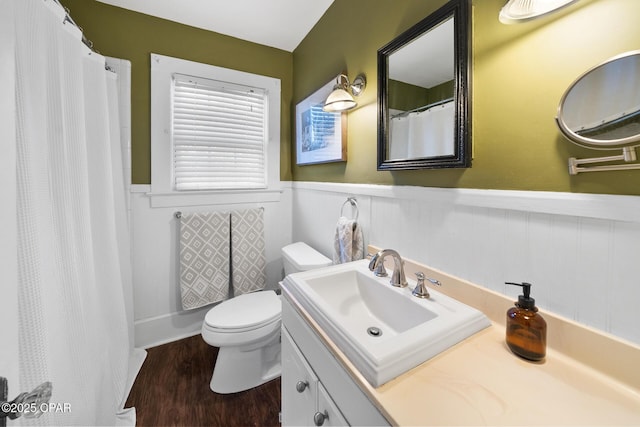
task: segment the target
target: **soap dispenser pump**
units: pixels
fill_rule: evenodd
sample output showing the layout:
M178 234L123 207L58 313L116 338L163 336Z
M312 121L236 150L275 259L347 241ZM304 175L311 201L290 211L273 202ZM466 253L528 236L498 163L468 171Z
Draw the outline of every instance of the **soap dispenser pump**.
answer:
M526 282L520 283L504 282L509 285L519 286L523 288L523 295L519 295L518 300L512 308L507 311L506 342L512 352L528 360L539 361L545 358L546 352L546 332L547 326L545 321L541 315L537 313L538 309L535 305L535 299L530 297L530 292L531 284Z

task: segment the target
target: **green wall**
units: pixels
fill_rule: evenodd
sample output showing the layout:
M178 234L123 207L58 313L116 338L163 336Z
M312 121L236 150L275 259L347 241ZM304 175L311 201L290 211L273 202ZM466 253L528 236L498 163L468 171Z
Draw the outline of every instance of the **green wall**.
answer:
M608 58L626 51L640 49L640 27L636 24L640 11L640 0L583 0L548 17L520 25L503 25L497 19L499 11L507 0L472 0L472 127L473 167L468 169L384 172L376 171L376 92L376 50L445 3L445 0L337 0L293 53L293 100L295 104L345 70L351 79L364 71L368 81L366 92L358 99L359 106L348 113L348 162L301 166L292 166L293 180L475 188L579 192L640 195L640 171L626 171L583 173L573 177L568 175L566 163L569 157L592 157L611 154L579 148L570 143L560 134L554 121L558 103L565 90L582 72Z
M570 177L566 167L568 157L594 157L602 154L575 146L561 136L554 122L558 102L567 86L586 69L616 54L640 48L640 28L637 24L640 8L639 0L583 0L549 17L519 25L502 25L496 18L506 0L473 0L472 125L473 167L468 169L380 172L376 170L377 119L376 114L377 71L376 52L393 38L444 4L446 0L336 0L323 17L293 53L267 47L107 5L93 0L61 0L101 54L128 59L132 64L132 183L150 184L150 110L149 53L156 53L276 77L282 80L281 180L291 180L390 184L423 186L558 191L640 195L640 171L625 171L586 173ZM297 103L346 69L351 80L359 73L366 73L368 88L359 99L359 107L348 113L348 162L296 167L293 146L295 142L294 115Z
M429 89L422 87L395 80L389 79L387 84L388 88L388 97L389 109L394 109L407 111L422 107L437 102L454 97L455 86L453 80L430 88Z
M234 38L111 6L92 0L62 0L63 4L68 7L75 22L84 29L84 35L94 43L94 48L104 55L131 60L132 67L132 183L137 184L150 184L150 52L273 77L281 79L282 101L281 130L281 156L283 160L281 170L281 179L291 180L290 163L291 133L292 75L292 53L244 41Z

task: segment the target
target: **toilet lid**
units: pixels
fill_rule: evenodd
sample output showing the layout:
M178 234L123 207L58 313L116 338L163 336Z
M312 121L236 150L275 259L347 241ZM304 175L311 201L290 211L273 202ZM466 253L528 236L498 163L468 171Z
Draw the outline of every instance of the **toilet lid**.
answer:
M224 329L243 329L258 326L273 321L281 316L281 301L279 296L273 291L260 291L241 295L221 303L209 310L205 317L205 323L213 328Z

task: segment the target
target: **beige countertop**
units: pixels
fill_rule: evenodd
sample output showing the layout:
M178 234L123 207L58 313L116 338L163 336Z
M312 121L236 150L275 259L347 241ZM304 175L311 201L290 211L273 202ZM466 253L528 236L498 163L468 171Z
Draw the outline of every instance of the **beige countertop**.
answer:
M369 392L391 418L393 425L552 425L640 425L640 395L605 376L552 350L548 352L545 363L531 363L514 356L504 344L504 329L499 325L494 325L405 374Z
M378 388L373 388L305 311L285 289L285 295L296 307L355 381L392 425L408 426L421 425L531 425L600 425L604 426L623 425L640 426L640 347L575 323L550 313L541 312L548 324L548 345L546 359L541 362L530 362L513 355L505 344L504 318L513 301L493 292L406 259L407 276L419 270L444 283L438 290L481 310L491 319L493 325ZM370 247L369 253L377 251L377 247Z

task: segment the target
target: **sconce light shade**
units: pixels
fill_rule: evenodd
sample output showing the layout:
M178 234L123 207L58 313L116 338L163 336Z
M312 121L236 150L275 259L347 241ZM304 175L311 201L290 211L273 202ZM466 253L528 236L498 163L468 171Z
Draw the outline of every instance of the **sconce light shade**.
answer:
M326 100L323 109L325 111L332 112L336 112L345 111L354 108L357 104L353 97L345 89L338 87L333 90Z
M547 14L573 3L578 0L509 0L501 10L499 16L500 23L508 24L514 24L528 21Z
M352 84L350 83L347 76L343 74L340 74L337 79L337 83L324 103L323 110L329 112L339 112L349 110L357 106L354 96L358 96L363 92L366 85L366 78L362 75L358 75Z

